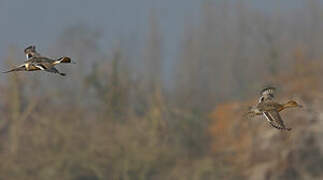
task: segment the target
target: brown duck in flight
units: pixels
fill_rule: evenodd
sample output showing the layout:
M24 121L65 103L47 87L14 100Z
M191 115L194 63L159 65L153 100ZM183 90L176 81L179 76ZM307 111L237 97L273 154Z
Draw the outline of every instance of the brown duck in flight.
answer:
M261 92L261 96L259 99L258 103L254 108L253 106L247 114L248 115L254 116L259 115L264 115L272 127L282 130L286 130L288 131L292 129L290 128L285 127L284 123L279 113L281 111L287 108L299 107L303 107L293 100L288 101L287 103L281 104L274 101L273 102L275 88L271 87L269 87L264 89Z

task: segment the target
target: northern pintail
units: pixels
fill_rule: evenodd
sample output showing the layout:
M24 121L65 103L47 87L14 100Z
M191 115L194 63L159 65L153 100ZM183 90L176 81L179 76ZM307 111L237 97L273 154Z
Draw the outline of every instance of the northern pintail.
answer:
M254 108L253 106L247 114L247 115L253 117L251 116L260 115L264 115L272 127L282 130L291 130L291 128L289 128L285 127L284 123L279 113L281 111L287 108L299 107L303 107L296 102L297 101L291 100L286 103L282 104L273 101L275 89L276 88L270 87L264 89L261 92L261 96L259 99L258 103Z
M55 65L62 63L71 63L76 64L68 57L64 56L56 59L52 59L47 57L42 56L36 51L36 47L34 46L29 46L24 50L27 60L22 64L17 67L7 71L6 71L2 73L6 73L16 71L33 71L42 70L53 73L56 73L60 75L64 76L67 74L59 72L55 67Z

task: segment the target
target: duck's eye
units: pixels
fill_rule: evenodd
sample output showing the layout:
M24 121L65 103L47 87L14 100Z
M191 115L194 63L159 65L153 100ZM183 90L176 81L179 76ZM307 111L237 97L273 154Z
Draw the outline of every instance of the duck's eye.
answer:
M28 53L27 55L27 59L30 59L32 56L32 54Z

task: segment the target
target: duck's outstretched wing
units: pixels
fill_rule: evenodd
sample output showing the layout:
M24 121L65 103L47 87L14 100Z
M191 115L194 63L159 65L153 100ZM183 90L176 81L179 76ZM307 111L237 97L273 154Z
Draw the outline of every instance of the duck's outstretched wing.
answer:
M53 73L56 73L62 76L66 76L66 74L64 73L59 72L55 67L51 67L53 68L47 69L45 71Z
M271 126L278 129L282 130L286 130L289 131L292 129L290 128L286 128L282 119L278 111L276 110L270 110L272 111L268 111L263 113L266 118Z
M31 45L29 46L24 49L24 53L26 54L30 52L36 52L36 47L33 45Z
M273 87L266 87L268 88L264 88L260 93L261 97L259 99L259 103L264 101L271 100L274 98L275 88Z

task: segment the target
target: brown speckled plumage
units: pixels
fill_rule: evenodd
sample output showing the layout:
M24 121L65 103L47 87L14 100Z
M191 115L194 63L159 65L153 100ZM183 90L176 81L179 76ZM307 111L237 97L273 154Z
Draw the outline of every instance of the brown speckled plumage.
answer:
M296 102L292 100L291 100L284 104L276 103L278 102L273 101L275 88L269 87L264 89L261 92L261 96L259 99L258 103L254 108L253 106L247 114L250 118L251 117L258 115L264 115L272 127L282 130L291 130L291 128L287 128L284 124L284 123L279 113L281 111L287 108L298 107L303 107Z

